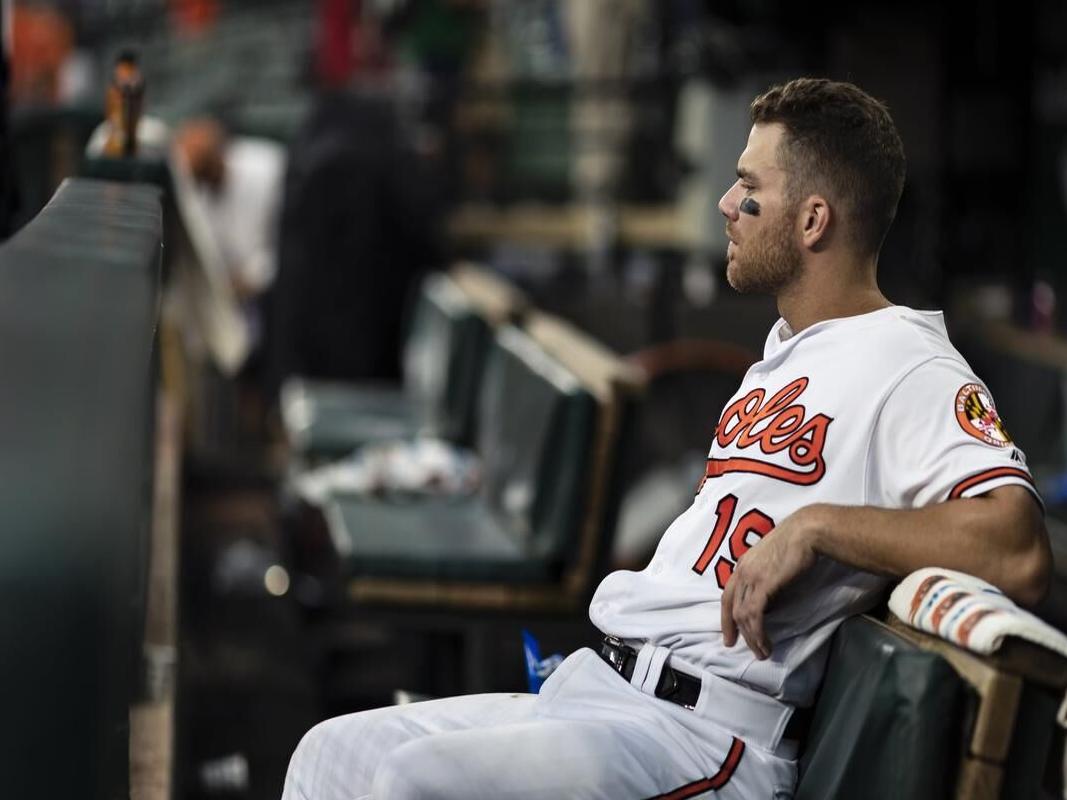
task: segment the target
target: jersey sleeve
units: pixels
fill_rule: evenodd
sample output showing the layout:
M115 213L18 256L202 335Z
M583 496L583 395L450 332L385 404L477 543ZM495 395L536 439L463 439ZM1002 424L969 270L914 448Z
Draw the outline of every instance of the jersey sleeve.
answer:
M956 498L977 496L1003 485L1017 484L1031 491L1039 503L1044 507L1021 450L1012 442L1006 423L1000 419L990 392L962 361L947 357L930 359L909 372L888 394L876 421L868 457L867 502L892 508L917 508Z

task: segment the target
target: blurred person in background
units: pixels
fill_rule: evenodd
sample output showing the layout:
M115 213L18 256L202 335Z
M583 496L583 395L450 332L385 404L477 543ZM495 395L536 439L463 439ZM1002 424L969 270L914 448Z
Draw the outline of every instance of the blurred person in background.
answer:
M255 429L261 424L265 410L261 384L263 343L265 336L264 295L276 279L278 259L278 227L287 157L284 146L271 140L229 135L217 120L206 117L187 120L176 130L171 143L172 159L182 173L180 205L205 269L216 272L226 286L223 290L238 310L242 332L241 363L233 365L237 370L240 417Z
M421 273L438 266L443 255L439 229L452 186L447 137L452 83L473 43L477 14L454 2L371 3L367 0L321 0L318 6L316 75L323 88L292 144L283 205L278 280L271 297L271 379L274 389L290 376L343 381L399 379L404 314ZM425 83L414 75L433 76Z
M173 148L184 160L193 179L196 199L203 207L225 264L231 288L243 307L254 344L261 338L262 320L258 299L273 282L277 268L277 228L286 158L283 146L270 140L248 137L230 137L216 119L198 118L183 123L174 135Z
M397 379L403 312L420 271L437 263L436 228L440 215L433 191L439 182L427 174L427 164L414 154L389 99L350 92L333 92L320 97L293 144L283 203L278 279L272 294L272 365L278 382L291 375L334 380Z

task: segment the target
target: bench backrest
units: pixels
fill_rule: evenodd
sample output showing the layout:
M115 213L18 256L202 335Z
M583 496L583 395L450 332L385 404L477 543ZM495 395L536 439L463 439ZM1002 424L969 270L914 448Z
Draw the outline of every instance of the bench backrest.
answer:
M795 796L797 800L845 800L849 798L929 800L948 798L953 790L962 745L961 720L965 712L967 696L966 684L944 659L903 639L884 625L868 617L854 617L843 623L832 642L825 679L815 709L800 767L801 776Z
M524 319L524 328L543 351L556 359L574 374L596 402L595 428L591 439L586 469L581 479L583 504L576 541L572 545L563 580L566 598L581 609L595 587L595 581L608 565L623 489L624 467L630 458L635 442L635 411L642 400L646 385L644 374L608 348L571 324L553 315L530 312Z
M516 327L505 327L498 332L487 366L480 402L478 445L484 475L483 491L489 505L511 535L520 540L533 555L563 561L568 555L568 545L574 542L585 490L582 477L587 472L595 433L596 401L574 374L540 348L530 336Z
M349 587L351 597L362 601L545 612L575 613L584 608L610 547L620 495L619 476L633 402L644 386L640 374L622 359L564 321L534 310L522 314L522 326L502 326L494 336L479 396L476 445L483 462L482 495L490 510L528 554L557 573L550 582L478 581L359 579Z
M404 388L410 399L421 432L462 443L470 440L474 415L474 401L490 336L488 322L479 315L470 300L447 275L431 274L423 281L403 353Z
M423 431L439 437L463 443L473 441L478 394L493 329L520 319L529 303L521 292L486 270L472 264L461 262L453 266L448 274L433 274L424 279L403 354L404 382Z
M479 418L479 452L483 460L485 492L490 503L515 536L523 540L532 555L557 561L571 602L580 601L605 562L615 523L620 491L619 479L632 401L642 387L640 375L615 354L559 318L531 310L524 316L522 329L505 327L498 335L484 381Z

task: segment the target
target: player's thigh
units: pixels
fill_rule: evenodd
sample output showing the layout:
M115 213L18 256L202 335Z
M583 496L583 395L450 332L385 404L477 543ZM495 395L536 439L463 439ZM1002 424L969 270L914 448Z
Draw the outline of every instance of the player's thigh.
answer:
M532 715L535 698L531 695L490 694L466 696L384 708L336 717L320 723L306 733L291 757L282 800L351 800L367 794L380 763L391 752L407 743L425 736L475 727L512 723Z
M580 650L567 659L549 679L538 698L539 716L563 723L602 722L610 737L595 748L615 765L621 765L626 779L615 796L621 799L665 796L675 798L711 797L720 800L776 800L789 796L796 777L796 764L740 740L727 730L730 720L715 720L712 706L706 716L636 690L590 650Z
M724 737L723 752L704 761L652 730L622 723L542 720L484 729L445 733L412 741L390 752L380 763L370 796L376 800L501 800L559 800L624 800L656 797L716 774L727 758L729 737Z

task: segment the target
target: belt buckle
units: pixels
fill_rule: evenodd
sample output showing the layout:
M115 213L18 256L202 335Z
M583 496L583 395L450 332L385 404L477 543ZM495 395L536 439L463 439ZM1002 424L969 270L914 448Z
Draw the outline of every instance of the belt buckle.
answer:
M674 670L665 664L661 670L660 684L657 688L656 695L663 699L670 699L677 691L679 687L679 683Z
M696 706L696 701L690 703L677 696L682 688L681 674L669 665L665 664L662 669L659 681L655 691L655 696L676 704L688 710L694 710Z
M664 699L677 704L688 710L695 710L695 704L691 704L674 698L680 687L678 676L675 670L665 665L661 675L660 684L657 688L656 694L659 698Z

